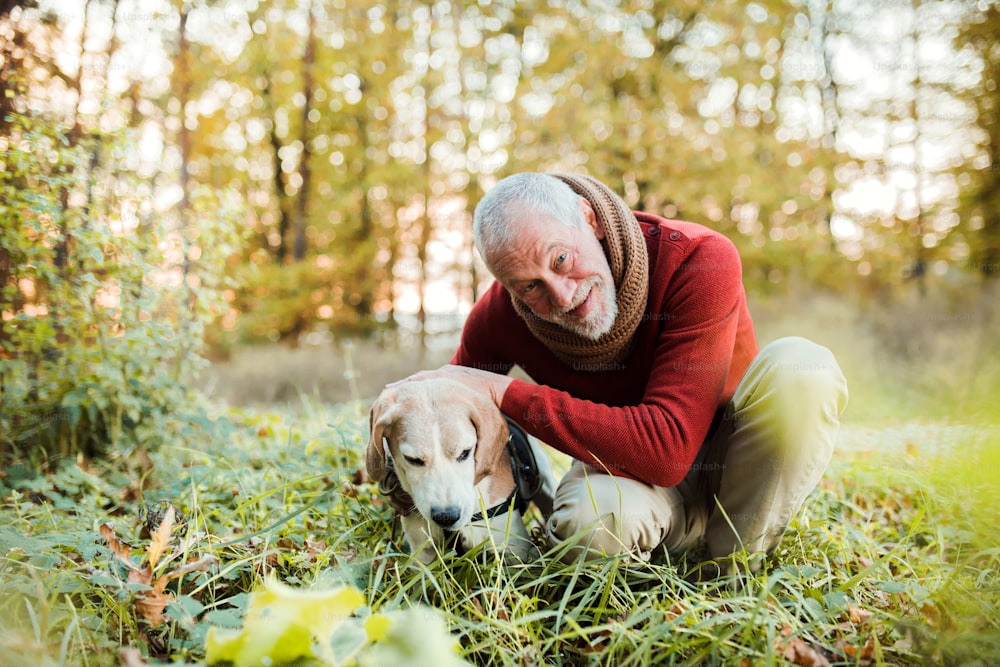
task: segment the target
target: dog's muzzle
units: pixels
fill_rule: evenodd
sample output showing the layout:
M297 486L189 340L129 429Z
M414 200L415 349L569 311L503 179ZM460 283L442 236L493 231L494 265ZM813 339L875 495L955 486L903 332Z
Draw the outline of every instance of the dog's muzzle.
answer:
M469 523L476 523L508 513L512 508L524 513L533 497L542 489L543 481L533 449L523 428L509 417L504 415L509 428L509 437L505 447L510 460L515 485L510 495L502 502L489 508L485 512L479 511L472 516ZM445 529L446 542L453 545L459 556L466 552L457 531Z

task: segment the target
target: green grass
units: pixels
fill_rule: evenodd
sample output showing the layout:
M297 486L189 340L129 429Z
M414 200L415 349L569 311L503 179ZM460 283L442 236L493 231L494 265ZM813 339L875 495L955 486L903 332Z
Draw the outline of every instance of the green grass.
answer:
M442 611L468 662L485 665L777 664L823 658L834 664L943 664L994 665L1000 663L1000 522L997 444L986 435L939 454L936 442L919 442L882 453L845 448L765 568L753 576L696 582L697 556L692 553L674 563L637 564L615 559L567 566L550 553L537 564L505 568L477 552L422 566L409 557L387 507L360 474L368 422L362 406L346 404L333 409L307 403L284 412L224 410L213 423L192 426L200 446L139 453L101 463L68 461L42 477L9 467L0 482L0 665L115 665L122 647L135 647L151 662L193 664L203 660L208 626L238 627L249 594L269 575L298 586L354 585L365 594L368 609L377 612L428 604ZM186 574L169 585L175 596L164 624L152 629L137 614L134 602L140 587L129 583L99 534L100 525L113 520L116 532L141 551L151 539L140 530L139 507L168 500L185 514L186 532L171 544L186 560L213 555L220 563L210 571Z

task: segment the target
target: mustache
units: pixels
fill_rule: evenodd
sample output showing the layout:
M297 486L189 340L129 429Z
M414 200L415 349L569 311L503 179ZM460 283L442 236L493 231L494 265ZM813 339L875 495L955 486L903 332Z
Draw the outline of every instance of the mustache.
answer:
M597 276L593 276L581 285L569 306L552 311L552 315L559 317L566 315L583 304L591 290L600 284L600 278Z

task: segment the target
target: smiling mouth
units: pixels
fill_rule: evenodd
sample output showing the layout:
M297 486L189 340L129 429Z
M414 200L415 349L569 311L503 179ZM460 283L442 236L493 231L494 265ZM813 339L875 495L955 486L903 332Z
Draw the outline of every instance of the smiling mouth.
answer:
M595 287L591 286L590 290L588 291L587 295L580 304L566 312L566 315L576 317L580 316L580 313L584 308L590 301L594 291Z

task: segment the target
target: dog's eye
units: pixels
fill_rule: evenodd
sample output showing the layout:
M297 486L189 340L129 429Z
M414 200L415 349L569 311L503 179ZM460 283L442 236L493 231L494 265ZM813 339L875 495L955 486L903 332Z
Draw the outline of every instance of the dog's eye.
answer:
M456 460L462 462L468 459L472 451L472 448L469 448L462 451L458 456Z
M425 465L424 460L414 457L408 456L404 456L404 459L411 465L417 467L421 467Z

